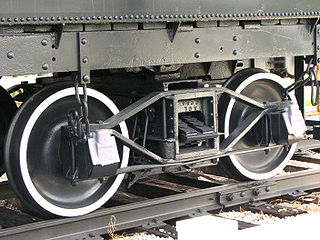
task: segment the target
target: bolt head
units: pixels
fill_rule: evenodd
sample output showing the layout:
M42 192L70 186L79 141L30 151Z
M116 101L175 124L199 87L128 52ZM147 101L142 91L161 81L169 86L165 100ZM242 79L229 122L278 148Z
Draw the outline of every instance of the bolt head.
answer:
M7 53L7 57L10 59L12 59L14 57L14 53L11 51Z
M42 45L45 46L48 44L48 40L47 39L43 39L41 42Z
M44 63L42 66L43 71L44 70L48 70L49 66L47 63Z
M84 82L89 82L90 81L90 77L88 75L84 75L82 79L83 79Z
M87 43L87 39L83 38L81 40L81 44L85 45Z
M83 57L82 61L84 64L88 63L88 57Z

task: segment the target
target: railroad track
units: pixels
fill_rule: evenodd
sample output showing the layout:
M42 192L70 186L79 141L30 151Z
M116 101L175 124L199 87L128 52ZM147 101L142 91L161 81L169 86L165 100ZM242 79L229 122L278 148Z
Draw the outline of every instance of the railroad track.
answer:
M0 211L0 224L3 228L0 232L0 239L94 239L106 233L111 219L117 231L138 227L149 228L165 225L165 221L186 216L198 216L207 212L254 202L285 195L296 197L301 195L308 190L320 188L320 159L318 165L317 160L310 161L310 156L306 157L307 161L303 161L303 155L297 155L289 163L286 169L293 172L287 172L274 178L264 181L239 182L225 177L199 171L193 171L185 173L161 175L140 180L125 192L120 191L108 202L107 206L87 215L79 217L47 220L38 219L23 212L2 207ZM1 199L6 199L14 197L7 182L0 184ZM319 148L319 141L309 141L300 144L299 149L303 150L313 148Z

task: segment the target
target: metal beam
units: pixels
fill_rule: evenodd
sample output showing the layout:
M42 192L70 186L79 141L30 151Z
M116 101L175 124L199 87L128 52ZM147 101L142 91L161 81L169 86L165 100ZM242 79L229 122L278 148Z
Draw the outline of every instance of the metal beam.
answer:
M190 32L177 32L174 42L171 42L168 36L167 29L123 31L106 31L86 32L86 49L85 56L89 62L90 70L148 66L179 64L255 58L313 55L315 50L312 45L314 38L307 25L273 26L262 26L257 29L244 29L240 27L225 27L195 28ZM55 41L55 34L42 33L26 34L0 35L0 76L38 73L78 71L79 61L78 32L64 32L61 37L58 50L51 47Z

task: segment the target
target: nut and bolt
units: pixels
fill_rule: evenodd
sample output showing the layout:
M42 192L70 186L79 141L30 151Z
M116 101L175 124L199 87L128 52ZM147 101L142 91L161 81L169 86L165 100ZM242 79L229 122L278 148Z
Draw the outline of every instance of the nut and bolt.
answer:
M42 66L43 71L44 70L48 70L49 66L47 63L44 63Z
M252 193L253 193L254 196L258 196L260 194L260 190L258 189L254 189Z
M234 195L232 194L227 194L226 196L226 200L229 201L233 201L234 199Z
M7 53L7 57L10 59L12 59L14 57L14 53L11 51Z

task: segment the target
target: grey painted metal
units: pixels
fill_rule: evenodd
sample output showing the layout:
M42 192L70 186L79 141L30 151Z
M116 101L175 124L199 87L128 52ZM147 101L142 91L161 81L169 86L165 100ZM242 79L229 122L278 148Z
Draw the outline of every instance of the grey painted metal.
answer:
M160 22L200 20L219 20L281 18L304 17L316 17L320 16L320 8L317 0L299 1L301 0L270 0L266 1L262 0L227 0L223 1L215 0L186 0L182 1L176 0L163 0L159 1L139 0L98 0L92 1L80 0L1 0L0 19L0 24L32 24L65 23L94 23L117 22Z
M233 206L253 201L261 200L287 194L298 190L303 191L318 188L320 187L320 170L307 170L298 172L276 177L267 181L261 181L241 183L226 185L188 192L141 202L103 209L82 217L44 221L2 230L0 230L0 238L5 240L10 239L22 240L27 239L74 239L86 236L100 234L105 234L109 221L114 216L116 220L116 230L122 230L143 225L151 226L165 220L211 210L216 210L221 209L224 205ZM227 194L233 194L233 198L226 199Z
M81 69L90 70L147 66L205 62L270 57L295 56L314 55L314 49L312 45L315 36L310 33L311 29L310 25L274 26L261 26L257 29L244 29L240 27L224 27L196 28L191 32L178 32L175 37L174 42L171 42L166 29L125 31L101 31L80 33L86 35L86 51L82 47L79 55L79 41L77 32L63 32L58 49L52 48L56 38L55 34L41 33L27 34L0 35L0 76L7 75L14 75L34 73L79 71L80 56L88 58L88 63L80 65ZM201 39L198 43L194 39Z

